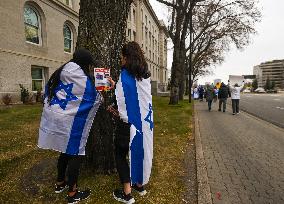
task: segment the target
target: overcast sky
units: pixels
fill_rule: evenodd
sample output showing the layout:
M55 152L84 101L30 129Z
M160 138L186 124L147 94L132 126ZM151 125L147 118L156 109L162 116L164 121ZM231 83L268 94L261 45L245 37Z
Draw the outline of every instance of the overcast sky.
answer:
M243 50L241 51L233 49L227 54L224 63L213 68L214 75L208 77L204 77L199 80L199 83L212 82L214 79L219 78L227 82L228 78L228 75L232 75L253 74L253 66L261 63L262 62L278 59L284 59L284 0L260 0L260 8L262 12L263 17L261 22L257 24L256 28L258 33L258 35L252 37L252 43ZM163 18L167 22L167 8L162 5L155 0L149 0L159 19ZM171 65L172 54L170 51L169 54L168 66L170 69Z

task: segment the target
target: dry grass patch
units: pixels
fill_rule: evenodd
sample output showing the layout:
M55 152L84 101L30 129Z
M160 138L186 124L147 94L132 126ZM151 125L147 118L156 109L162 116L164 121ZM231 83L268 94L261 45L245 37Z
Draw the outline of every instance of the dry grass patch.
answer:
M56 160L58 153L50 151L39 150L36 146L38 134L38 129L41 111L41 105L33 106L16 106L10 109L4 110L0 110L0 135L1 141L0 146L1 150L0 157L0 203L6 202L15 203L66 203L65 194L58 195L53 193L53 186L56 174ZM134 193L137 203L183 203L182 198L187 189L185 181L186 171L184 164L188 142L191 137L191 132L192 106L185 101L176 106L168 106L169 99L154 97L154 155L153 170L150 182L147 187L148 193L143 199ZM91 171L83 168L81 172L79 184L82 188L87 187L91 189L93 193L88 203L116 203L112 197L112 191L116 188L120 186L117 175L98 175Z

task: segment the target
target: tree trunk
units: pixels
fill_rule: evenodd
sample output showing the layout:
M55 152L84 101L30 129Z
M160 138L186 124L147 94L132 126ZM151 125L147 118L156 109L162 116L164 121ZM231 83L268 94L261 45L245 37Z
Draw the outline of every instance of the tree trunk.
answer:
M183 100L184 99L185 87L185 81L184 76L182 80L180 80L179 85L179 100Z
M111 75L114 80L117 80L120 72L120 50L126 39L126 34L127 18L132 0L81 0L80 3L78 38L76 47L78 48L83 47L88 49L93 53L95 60L99 60L103 63L104 67L108 67L111 68ZM106 172L113 170L114 166L113 142L114 124L110 114L106 110L106 108L110 103L114 92L104 93L104 102L99 109L90 132L86 150L87 159L86 160L88 165L96 169Z
M171 73L171 84L170 82L171 89L170 96L170 100L169 104L174 105L174 104L178 104L179 100L179 98L183 99L184 90L184 86L181 84L184 84L184 71L186 55L184 46L182 45L181 44L179 38L177 43L176 41L174 44L174 49L172 66ZM182 97L180 97L180 94L182 94Z
M189 84L188 77L188 76L187 74L185 84L185 95L189 95L190 98Z

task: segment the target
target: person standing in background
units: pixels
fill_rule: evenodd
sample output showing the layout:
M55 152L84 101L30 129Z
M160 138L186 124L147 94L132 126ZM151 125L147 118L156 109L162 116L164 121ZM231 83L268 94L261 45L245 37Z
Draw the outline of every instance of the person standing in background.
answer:
M211 111L212 106L212 102L214 98L215 95L213 87L209 85L207 85L205 92L205 96L206 100L208 103L208 110Z
M198 92L198 88L196 87L195 87L193 92L195 92L193 94L194 100L198 100L199 96Z
M221 111L221 107L223 103L223 112L227 111L226 110L226 107L227 99L229 96L229 89L222 81L218 94L219 103L219 107L218 111Z
M229 84L231 95L232 103L233 115L238 114L239 114L239 108L240 94L244 86L244 80L241 86L237 85L239 84L237 82L233 87L230 83L230 82L229 80Z
M202 85L200 85L198 89L199 95L199 100L202 101L203 101L204 93L204 89Z

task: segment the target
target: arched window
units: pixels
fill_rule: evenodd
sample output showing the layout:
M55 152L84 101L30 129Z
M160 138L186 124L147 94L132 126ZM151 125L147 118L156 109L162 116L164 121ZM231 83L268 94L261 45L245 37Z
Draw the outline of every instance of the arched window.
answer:
M70 53L72 52L72 47L73 39L72 32L69 26L65 23L63 28L64 42L64 51Z
M40 22L40 18L36 10L32 7L28 5L27 4L24 8L24 15L25 31L26 41L29 42L37 44L40 44L41 36Z
M63 3L72 8L72 1L70 0L63 0Z

